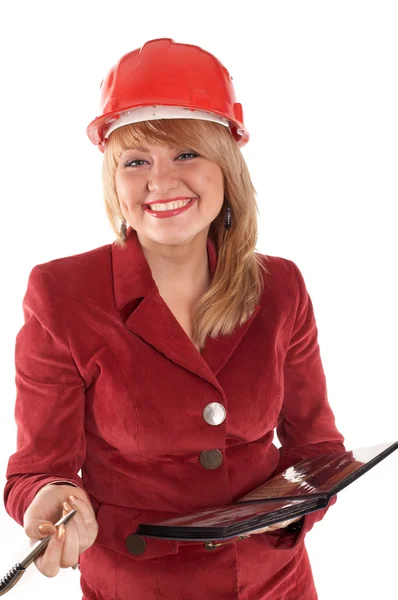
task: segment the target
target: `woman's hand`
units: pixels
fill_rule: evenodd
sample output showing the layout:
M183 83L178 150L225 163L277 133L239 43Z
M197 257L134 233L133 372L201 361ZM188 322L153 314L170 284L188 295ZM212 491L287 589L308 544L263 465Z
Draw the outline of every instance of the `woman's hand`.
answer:
M304 517L300 516L298 517L281 522L270 525L261 529L256 530L250 533L250 535L271 532L281 528L284 528L291 524L300 520Z
M24 531L30 539L30 547L38 540L53 534L44 552L37 557L34 562L38 570L48 577L53 577L58 574L60 568L66 568L75 565L78 561L79 555L93 544L98 534L98 524L90 501L86 493L80 488L65 484L66 485L47 485L40 489L24 514ZM55 528L53 524L73 508L77 509L77 513L66 525ZM70 494L76 498L76 502L72 505L69 500ZM42 531L38 528L43 524Z

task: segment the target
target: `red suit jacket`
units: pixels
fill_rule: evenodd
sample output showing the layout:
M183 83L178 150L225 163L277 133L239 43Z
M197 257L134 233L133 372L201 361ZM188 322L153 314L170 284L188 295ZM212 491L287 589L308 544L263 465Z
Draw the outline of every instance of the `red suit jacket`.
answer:
M6 512L22 526L24 513L41 486L53 481L71 481L84 489L90 497L100 529L94 545L80 556L81 585L85 598L100 600L204 599L214 597L218 600L313 600L317 598L303 537L323 517L328 508L306 515L301 533L290 533L282 529L224 545L209 553L202 543L144 539L138 554L129 543L139 522L152 522L201 508L229 504L300 459L345 449L343 437L337 429L328 400L312 304L300 271L292 261L279 257L262 255L270 274L265 274L265 292L250 319L230 335L207 339L203 352L199 353L160 295L134 230L129 229L126 250L111 244L80 254L54 260L32 268L23 304L25 323L17 334L15 351L17 396L15 414L18 430L16 451L9 459L4 497ZM224 406L227 417L220 425L211 425L203 419L203 408L214 401ZM217 468L207 469L200 460L203 450L220 450L223 460ZM210 270L214 274L218 258L214 244L208 239L207 246ZM281 446L279 450L273 443L275 427Z

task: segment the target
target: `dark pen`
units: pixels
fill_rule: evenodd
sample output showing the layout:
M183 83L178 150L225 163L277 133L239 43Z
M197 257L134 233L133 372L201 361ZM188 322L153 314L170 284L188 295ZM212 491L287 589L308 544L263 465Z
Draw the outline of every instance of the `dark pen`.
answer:
M50 535L37 541L31 548L29 552L21 562L15 564L5 576L0 581L0 596L8 592L20 579L29 565L34 561L36 557L44 551L48 544L52 536ZM73 509L60 519L54 526L57 527L60 525L66 525L73 516L77 513L77 509Z

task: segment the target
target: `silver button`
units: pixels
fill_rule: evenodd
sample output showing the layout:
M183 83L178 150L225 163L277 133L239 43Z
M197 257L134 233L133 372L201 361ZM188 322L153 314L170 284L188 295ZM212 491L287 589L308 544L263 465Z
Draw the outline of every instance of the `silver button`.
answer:
M223 405L217 402L212 402L205 407L203 411L203 417L206 423L211 424L209 425L215 426L219 425L225 421L226 415L226 411Z

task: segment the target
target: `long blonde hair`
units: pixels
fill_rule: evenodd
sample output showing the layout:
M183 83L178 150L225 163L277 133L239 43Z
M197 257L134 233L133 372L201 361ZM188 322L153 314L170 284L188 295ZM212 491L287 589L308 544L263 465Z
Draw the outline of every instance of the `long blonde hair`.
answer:
M189 148L220 166L224 175L224 207L211 224L208 235L214 244L218 255L217 267L210 285L194 308L192 340L202 349L207 336L214 337L231 334L235 328L246 322L259 302L264 288L263 272L268 272L262 255L255 252L258 233L256 191L252 183L246 162L228 128L215 122L193 119L163 119L128 124L113 131L106 143L102 169L104 196L107 215L116 236L115 243L124 249L125 244L120 232L120 224L124 219L115 187L115 173L121 152L131 147L140 145L144 142ZM225 207L228 200L232 210L232 227L228 230L224 229Z

